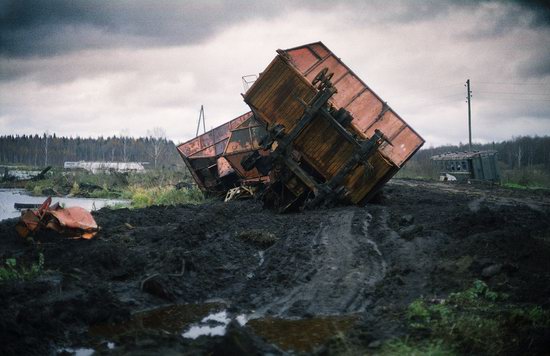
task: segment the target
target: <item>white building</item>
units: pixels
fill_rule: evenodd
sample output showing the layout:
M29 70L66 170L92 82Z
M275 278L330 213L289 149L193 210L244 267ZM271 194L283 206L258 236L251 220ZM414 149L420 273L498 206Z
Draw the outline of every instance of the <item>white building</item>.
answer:
M138 162L97 162L80 161L76 162L64 162L64 169L81 169L89 171L93 173L108 171L125 172L144 172L145 168L143 167L142 163Z

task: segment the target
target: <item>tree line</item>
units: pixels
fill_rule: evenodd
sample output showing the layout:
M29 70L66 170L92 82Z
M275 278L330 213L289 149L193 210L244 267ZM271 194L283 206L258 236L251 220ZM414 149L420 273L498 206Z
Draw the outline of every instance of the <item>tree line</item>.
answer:
M174 142L166 139L163 131L152 131L148 137L137 138L121 136L91 138L71 137L60 137L55 134L31 135L6 135L0 136L0 164L15 164L39 167L51 165L61 167L65 161L99 161L138 162L149 162L148 168L167 168L184 164L177 152Z
M530 181L547 186L550 184L550 136L519 136L505 141L482 144L477 143L473 144L472 150L477 151L494 150L498 151L497 156L503 180L514 181L525 183ZM468 144L462 144L456 145L450 145L421 149L414 155L400 172L397 176L408 177L436 177L439 173L432 163L430 158L435 155L451 152L460 152L469 151Z
M518 169L527 168L535 166L544 167L550 171L550 136L545 136L541 137L537 136L521 136L505 141L482 144L476 143L472 144L472 150L476 151L495 150L498 152L498 160L505 164L507 169ZM468 144L460 144L426 148L419 151L410 161L424 162L429 161L431 156L444 153L453 152L461 152L469 150Z

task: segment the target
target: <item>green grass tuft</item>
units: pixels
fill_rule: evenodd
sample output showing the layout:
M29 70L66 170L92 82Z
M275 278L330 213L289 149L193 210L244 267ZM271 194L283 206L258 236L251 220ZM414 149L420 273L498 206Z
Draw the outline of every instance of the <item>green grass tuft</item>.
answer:
M429 334L432 341L436 340L455 349L468 353L497 355L518 348L521 340L525 339L534 328L550 328L550 312L538 306L531 306L527 307L507 304L507 295L494 292L482 281L474 281L472 287L464 291L450 294L447 299L436 303L421 299L416 300L409 305L406 315L411 329L416 330L422 334Z
M387 356L393 355L416 356L451 356L456 355L455 351L444 344L442 340L420 342L407 339L394 339L384 343L384 344L379 352L374 355Z
M4 267L0 267L0 281L17 280L27 280L32 279L39 275L43 272L44 261L44 257L42 253L39 253L37 262L32 264L30 267L26 267L22 266L18 267L16 258L9 258L5 260Z

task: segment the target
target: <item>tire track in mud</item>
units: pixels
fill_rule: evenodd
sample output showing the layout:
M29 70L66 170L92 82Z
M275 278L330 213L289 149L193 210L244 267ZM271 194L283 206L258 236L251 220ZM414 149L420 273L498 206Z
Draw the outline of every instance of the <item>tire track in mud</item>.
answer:
M479 203L489 203L497 206L512 206L512 207L524 205L537 212L543 212L550 209L550 195L546 194L539 195L535 197L531 194L512 189L508 189L497 186L490 186L490 189L482 186L469 184L420 181L396 179L391 179L389 185L428 189L435 191L469 196L473 198L472 204L469 209L475 212L479 209ZM511 194L520 194L520 196L508 196Z
M375 243L368 238L368 229L372 216L364 210L347 209L330 213L311 239L308 247L311 251L310 260L300 269L295 271L293 279L299 282L284 294L273 299L267 304L257 310L256 314L261 315L268 313L275 316L288 317L300 315L331 315L364 311L370 302L368 297L374 290L376 283L384 278L386 268L386 264ZM362 227L358 229L353 228L356 221L362 222Z

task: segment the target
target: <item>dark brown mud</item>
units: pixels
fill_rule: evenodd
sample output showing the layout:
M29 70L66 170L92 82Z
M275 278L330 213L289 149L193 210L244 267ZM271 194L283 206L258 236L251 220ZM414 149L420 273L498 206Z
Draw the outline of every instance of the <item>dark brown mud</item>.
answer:
M394 181L387 185L381 202L364 207L345 207L281 215L262 209L258 202L250 201L169 207L154 207L138 210L101 210L93 214L102 229L95 239L88 241L60 239L54 236L43 236L30 243L18 239L13 228L16 220L0 222L0 261L15 257L20 265L31 265L41 252L45 258L44 272L34 279L0 281L0 354L12 355L69 353L81 347L102 354L275 354L289 352L289 345L301 345L296 351L339 353L326 340L330 335L318 338L312 330L312 342L303 346L303 335L277 342L277 330L292 330L293 325L314 325L316 330L331 330L324 321L329 322L357 348L368 351L368 345L408 334L403 312L412 301L420 297L444 298L448 293L467 288L474 280L482 279L494 290L507 293L514 302L550 308L550 196L543 192L520 192L485 186L447 185L414 181ZM181 337L185 330L201 321L209 311L203 305L216 305L227 313L224 336ZM246 315L247 324L237 322L238 315ZM219 326L216 321L206 320L204 325ZM146 322L160 316L160 324ZM338 324L339 317L354 323Z

